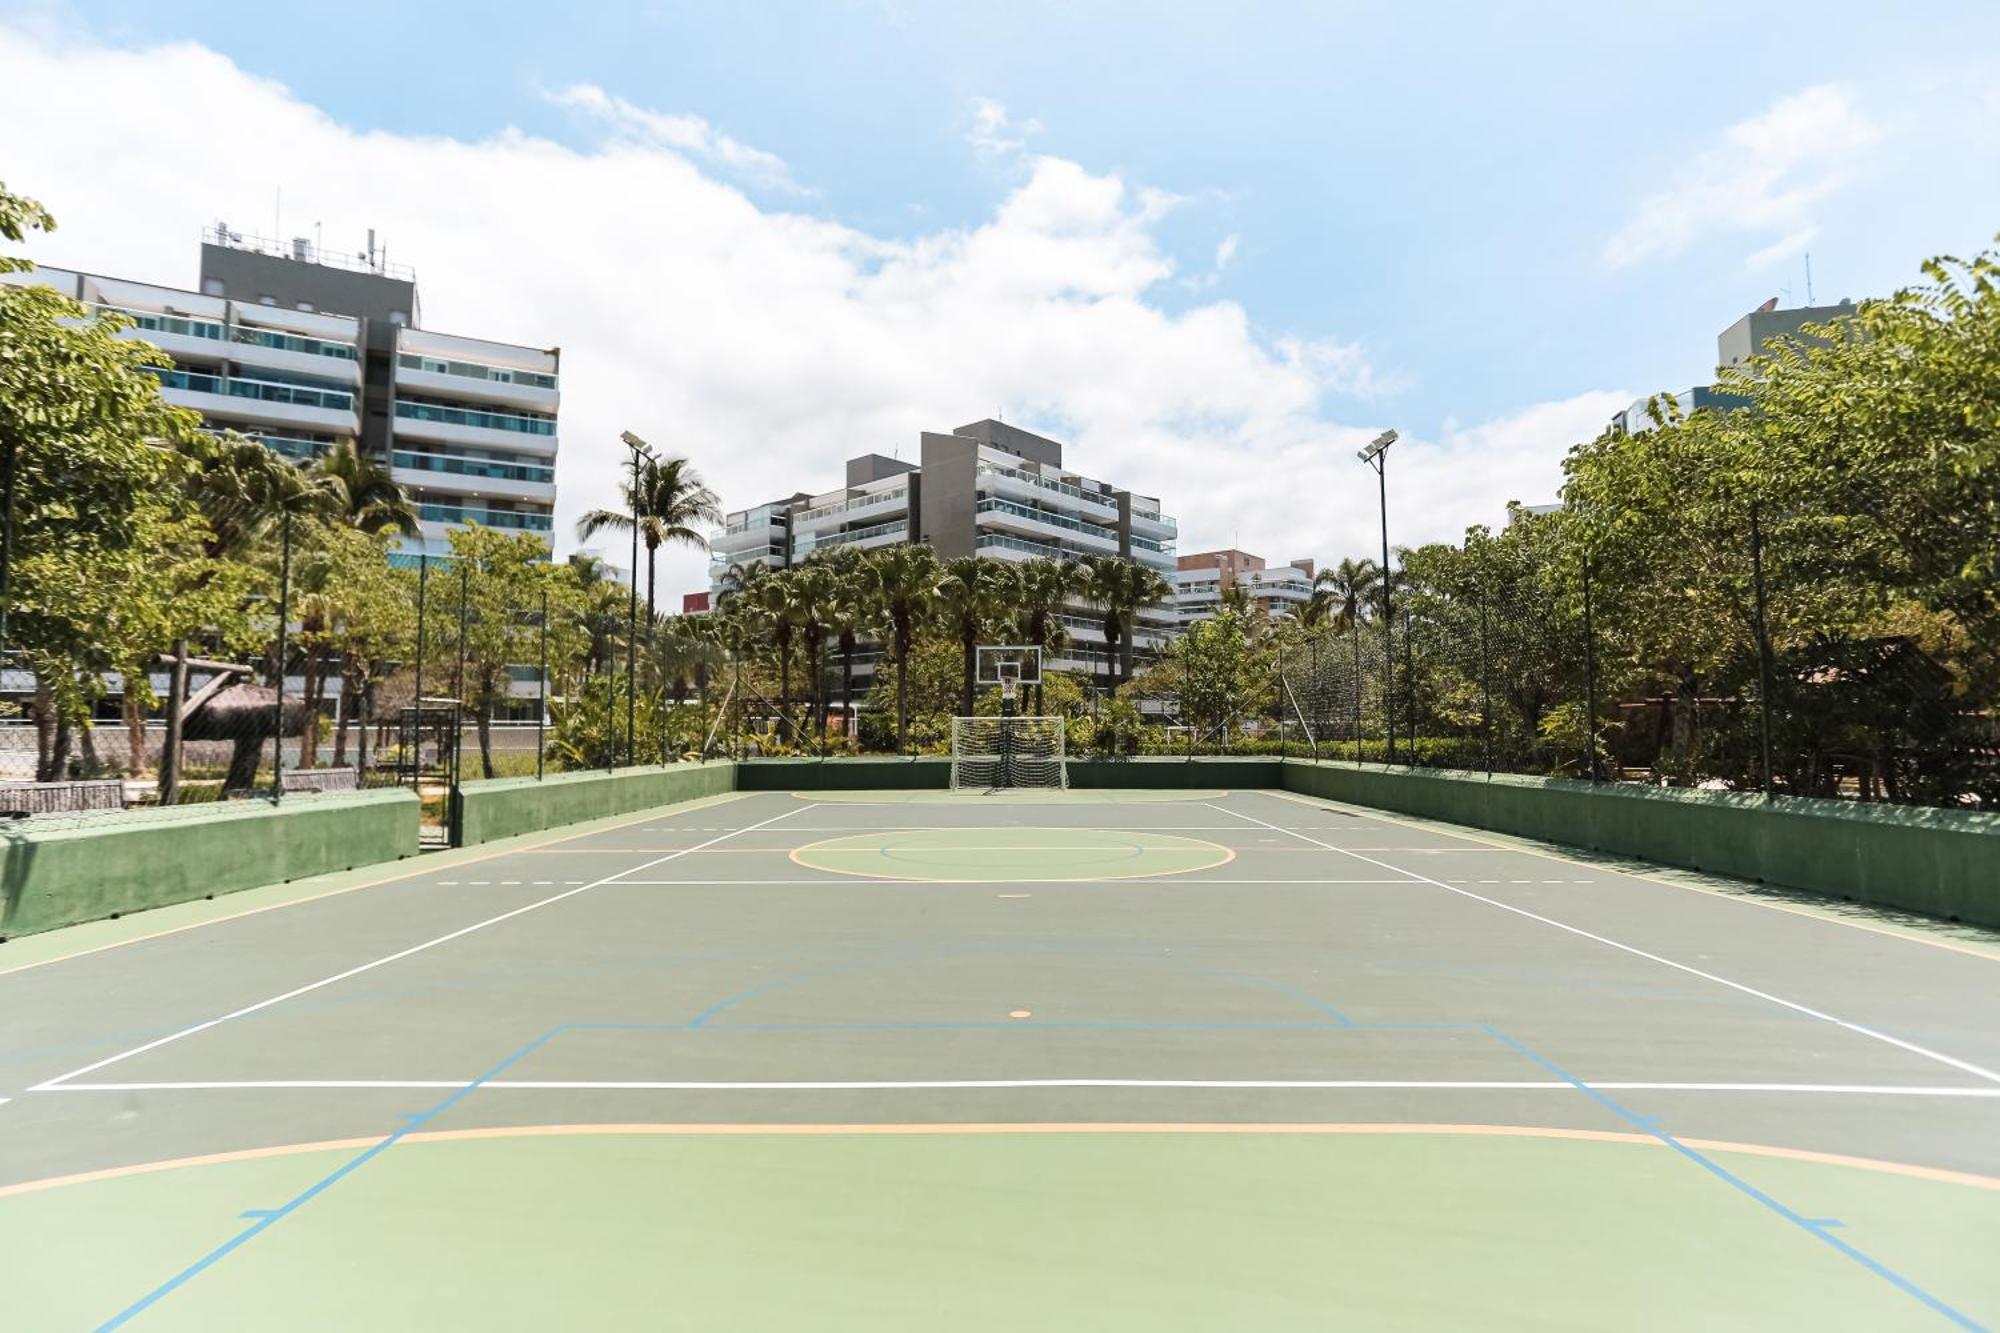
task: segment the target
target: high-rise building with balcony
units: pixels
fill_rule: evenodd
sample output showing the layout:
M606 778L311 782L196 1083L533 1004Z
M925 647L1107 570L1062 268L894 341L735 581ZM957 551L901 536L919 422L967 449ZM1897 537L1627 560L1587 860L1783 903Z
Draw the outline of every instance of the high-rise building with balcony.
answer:
M1174 579L1176 590L1172 605L1182 628L1219 614L1231 589L1239 589L1245 603L1273 616L1282 615L1312 599L1315 563L1309 558L1297 558L1284 567L1270 568L1264 558L1234 548L1180 556Z
M238 430L295 459L313 457L350 438L404 486L419 514L420 536L404 544L407 553L445 551L449 527L469 522L549 536L553 527L559 352L422 330L415 274L370 251L358 257L323 251L303 238L284 246L217 227L208 232L201 247L199 290L173 288L48 267L1 275L0 280L53 286L90 308L118 311L135 322L126 335L156 344L174 363L161 369L164 398L199 412L209 428Z
M915 461L871 453L847 460L845 485L830 491L792 496L731 513L711 539L711 584L719 591L730 567L758 563L782 568L815 552L849 545L862 550L905 542L927 541L943 560L971 556L1008 561L1118 554L1148 565L1171 583L1175 572L1176 521L1162 512L1159 501L1065 469L1060 442L988 418L946 433L921 432ZM1060 616L1072 639L1066 658L1046 664L1052 669L1101 672L1106 662L1100 612L1080 604ZM1176 628L1177 616L1170 604L1141 612L1129 647L1142 659L1157 651Z

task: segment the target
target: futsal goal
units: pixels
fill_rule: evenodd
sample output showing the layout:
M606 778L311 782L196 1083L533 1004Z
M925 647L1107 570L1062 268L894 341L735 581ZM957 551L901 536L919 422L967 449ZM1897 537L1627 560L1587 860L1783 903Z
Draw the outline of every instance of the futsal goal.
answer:
M1064 749L1065 725L1061 717L1017 716L953 718L951 785L954 789L991 789L1017 787L1067 788L1068 784Z
M976 648L976 678L979 684L999 686L1001 715L953 718L951 786L955 789L989 790L1006 787L1067 788L1063 718L1017 714L1022 688L1040 686L1042 649L1031 645L985 645Z

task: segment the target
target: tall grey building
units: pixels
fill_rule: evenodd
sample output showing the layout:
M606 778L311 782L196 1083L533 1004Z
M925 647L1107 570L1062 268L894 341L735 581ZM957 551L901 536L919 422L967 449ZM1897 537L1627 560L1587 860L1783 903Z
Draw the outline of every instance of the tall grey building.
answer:
M199 412L210 428L237 430L292 458L312 458L348 438L390 469L418 509L421 533L405 551L444 552L449 527L470 522L549 535L553 524L560 352L424 330L414 272L368 253L324 252L303 237L283 245L216 227L204 235L196 291L47 267L1 275L0 280L53 286L90 308L117 311L135 322L126 335L156 344L174 363L160 369L165 399Z
M756 563L782 568L816 551L850 545L863 550L899 543L927 541L943 560L971 556L1000 560L1121 555L1147 565L1171 583L1176 573L1177 520L1163 513L1159 500L1065 469L1061 442L988 418L945 433L921 432L914 460L870 453L847 460L844 486L816 494L796 493L731 513L711 539L711 586L719 591L730 567ZM1065 610L1061 618L1073 641L1068 658L1047 663L1051 669L1102 672L1105 652L1100 613L1079 605ZM1171 604L1141 613L1130 647L1142 658L1156 652L1177 626Z

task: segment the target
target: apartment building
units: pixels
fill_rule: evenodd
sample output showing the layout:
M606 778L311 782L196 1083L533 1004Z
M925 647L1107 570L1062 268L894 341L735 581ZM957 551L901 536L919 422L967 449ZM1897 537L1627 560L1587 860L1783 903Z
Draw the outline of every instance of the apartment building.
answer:
M1717 336L1717 370L1738 366L1753 357L1764 354L1772 344L1787 340L1809 346L1825 341L1804 333L1806 325L1825 325L1856 313L1855 303L1847 298L1834 305L1780 308L1775 296L1731 324ZM1672 393L1679 410L1684 416L1700 409L1727 413L1748 404L1748 399L1703 383ZM1648 399L1642 398L1614 416L1610 426L1621 435L1639 434L1653 427Z
M1248 604L1272 616L1288 614L1292 608L1311 600L1316 566L1310 558L1295 559L1283 567L1269 567L1263 557L1233 548L1179 556L1174 577L1176 589L1172 604L1180 629L1219 614L1231 589L1240 589Z
M206 232L200 251L198 290L183 289L47 267L0 275L0 280L53 286L91 309L119 311L135 322L128 335L157 345L174 363L160 370L164 398L199 412L209 428L237 430L294 459L311 459L347 438L389 468L419 511L420 535L404 543L404 555L448 550L447 530L468 522L549 535L553 526L560 352L424 330L414 271L387 263L373 247L359 256L321 250L303 237L284 245L217 227Z
M988 418L945 433L921 432L913 459L870 453L847 460L845 485L825 492L796 494L731 513L711 539L711 586L719 591L731 567L757 563L781 568L814 552L848 546L863 550L904 542L927 541L943 560L971 556L1014 562L1117 554L1147 564L1171 582L1176 571L1177 520L1163 513L1159 500L1066 469L1061 442ZM1106 665L1101 613L1079 603L1061 615L1072 641L1067 657L1046 663L1052 669L1101 673ZM1157 652L1178 626L1171 605L1140 613L1129 649L1141 660Z

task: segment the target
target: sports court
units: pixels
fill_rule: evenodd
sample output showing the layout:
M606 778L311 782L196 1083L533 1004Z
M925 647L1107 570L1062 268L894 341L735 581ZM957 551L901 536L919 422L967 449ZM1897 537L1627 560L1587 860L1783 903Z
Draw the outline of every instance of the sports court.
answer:
M1648 876L1462 830L1265 791L743 793L383 869L344 890L169 930L23 966L1 948L0 1199L8 1328L1093 1328L1986 1328L2000 1316L2000 949L1991 938L1897 926Z

